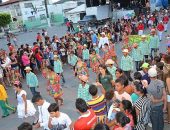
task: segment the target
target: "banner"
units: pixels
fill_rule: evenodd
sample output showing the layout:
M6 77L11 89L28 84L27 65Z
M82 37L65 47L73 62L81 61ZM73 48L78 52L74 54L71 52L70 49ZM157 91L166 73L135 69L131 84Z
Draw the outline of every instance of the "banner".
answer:
M139 44L142 40L141 36L139 35L129 35L129 45L133 45L134 43L138 43ZM149 41L150 39L150 35L146 35L146 40Z

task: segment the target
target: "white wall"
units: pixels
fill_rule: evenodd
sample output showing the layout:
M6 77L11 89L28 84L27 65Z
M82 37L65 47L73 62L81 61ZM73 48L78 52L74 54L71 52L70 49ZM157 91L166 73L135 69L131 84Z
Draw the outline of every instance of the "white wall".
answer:
M68 20L72 20L73 23L77 23L80 19L80 14L79 13L75 13L73 14L66 14L66 18L68 18Z

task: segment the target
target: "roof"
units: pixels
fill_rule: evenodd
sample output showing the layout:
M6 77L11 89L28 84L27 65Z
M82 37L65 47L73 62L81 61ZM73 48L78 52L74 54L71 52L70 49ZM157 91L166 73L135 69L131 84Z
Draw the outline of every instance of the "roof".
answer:
M8 0L8 1L1 3L0 2L0 6L11 5L9 4L17 3L23 1L30 1L28 0Z
M52 3L55 4L60 4L71 1L77 1L75 0L57 0L59 1Z
M87 5L83 4L79 6L78 6L75 8L65 13L71 14L81 12L85 12L86 8L86 6Z

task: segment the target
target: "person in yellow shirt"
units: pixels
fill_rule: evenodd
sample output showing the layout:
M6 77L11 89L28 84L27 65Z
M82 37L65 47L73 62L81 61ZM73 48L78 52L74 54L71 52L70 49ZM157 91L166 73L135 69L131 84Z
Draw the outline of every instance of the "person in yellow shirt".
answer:
M11 112L14 113L16 112L16 108L10 105L9 104L7 98L8 100L8 96L6 91L3 85L0 84L0 106L2 110L3 114L2 116L3 118L9 116L9 111L13 111Z

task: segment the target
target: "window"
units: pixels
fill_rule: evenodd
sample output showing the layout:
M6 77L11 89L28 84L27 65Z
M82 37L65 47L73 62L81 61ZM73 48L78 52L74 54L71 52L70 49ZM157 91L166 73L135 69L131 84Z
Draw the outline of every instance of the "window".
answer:
M24 3L24 7L27 8L32 8L33 6L33 4L31 3Z
M35 16L31 16L26 19L29 19L27 20L31 22L36 20Z

